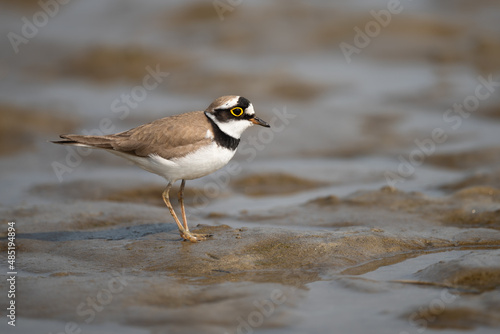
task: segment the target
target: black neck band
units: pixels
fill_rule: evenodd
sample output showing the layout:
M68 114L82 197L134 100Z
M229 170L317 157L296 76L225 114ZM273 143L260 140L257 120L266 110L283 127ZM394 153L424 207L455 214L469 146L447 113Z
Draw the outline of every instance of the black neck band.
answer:
M212 126L213 133L215 142L220 146L231 150L236 150L237 147L241 139L237 139L223 132L211 118L207 116Z

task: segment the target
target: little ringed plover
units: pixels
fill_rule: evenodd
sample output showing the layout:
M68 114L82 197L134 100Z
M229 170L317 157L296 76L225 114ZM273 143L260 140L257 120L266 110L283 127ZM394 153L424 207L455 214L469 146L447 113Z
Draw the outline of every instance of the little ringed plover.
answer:
M240 140L241 134L249 127L255 124L270 128L270 125L256 116L253 106L248 99L240 96L222 96L211 103L205 111L195 111L159 119L126 131L110 135L97 136L77 135L69 134L60 136L63 140L53 141L53 143L103 149L131 161L143 169L161 176L167 180L168 184L162 195L163 199L176 223L182 238L194 242L206 239L207 235L194 234L189 231L184 207L183 194L185 181L202 177L214 172L227 164L234 155ZM178 180L182 180L178 197L182 215L183 225L179 220L170 202L169 193L172 186Z

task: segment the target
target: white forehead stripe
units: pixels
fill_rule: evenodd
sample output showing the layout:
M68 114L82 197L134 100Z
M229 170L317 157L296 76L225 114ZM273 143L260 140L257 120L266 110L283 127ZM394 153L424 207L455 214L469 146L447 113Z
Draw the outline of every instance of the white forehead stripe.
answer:
M230 108L237 105L239 98L239 96L237 96L229 100L220 107L222 108Z
M245 113L249 115L254 115L255 113L254 109L252 104L250 103L249 107L246 109Z

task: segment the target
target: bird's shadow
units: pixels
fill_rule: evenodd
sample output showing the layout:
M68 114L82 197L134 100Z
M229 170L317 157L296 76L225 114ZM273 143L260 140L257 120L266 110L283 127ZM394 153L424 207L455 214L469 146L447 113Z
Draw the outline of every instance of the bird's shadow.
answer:
M47 241L73 241L97 239L114 240L124 240L122 239L136 240L151 234L163 233L167 233L178 230L175 224L161 223L156 223L154 224L146 224L133 226L129 226L105 230L89 231L57 231L49 232L27 233L20 233L16 235L16 238L23 239L27 239Z

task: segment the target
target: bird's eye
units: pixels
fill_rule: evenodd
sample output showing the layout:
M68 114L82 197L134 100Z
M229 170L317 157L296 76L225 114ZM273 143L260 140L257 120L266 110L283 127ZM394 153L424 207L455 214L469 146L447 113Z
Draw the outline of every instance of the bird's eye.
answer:
M243 113L243 109L240 107L235 107L231 109L230 110L231 114L236 117L240 117Z

